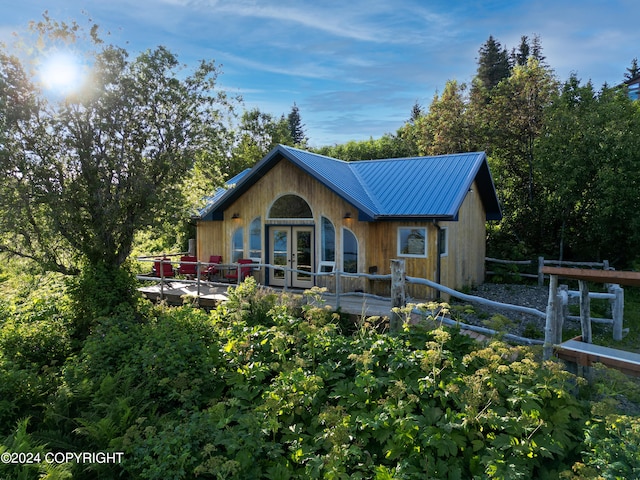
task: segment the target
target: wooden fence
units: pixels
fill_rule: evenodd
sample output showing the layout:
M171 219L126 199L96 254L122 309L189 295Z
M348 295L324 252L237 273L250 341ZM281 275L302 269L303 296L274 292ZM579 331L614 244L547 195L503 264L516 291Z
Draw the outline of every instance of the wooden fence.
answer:
M543 272L545 266L569 267L586 268L596 268L606 270L614 269L610 265L608 259L601 262L575 262L545 259L541 256L537 258L537 263L533 260L507 260L485 257L486 264L509 265L514 265L517 271L504 271L498 272L487 268L486 275L501 275L537 279L539 286L544 285L545 280L550 277ZM523 272L519 271L520 267L528 271Z

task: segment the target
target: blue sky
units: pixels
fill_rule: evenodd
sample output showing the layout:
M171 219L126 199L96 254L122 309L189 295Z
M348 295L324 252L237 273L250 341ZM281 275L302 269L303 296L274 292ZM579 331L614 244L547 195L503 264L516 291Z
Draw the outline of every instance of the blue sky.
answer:
M545 57L561 82L574 73L585 82L590 79L596 87L620 82L633 57L640 57L640 2L636 0L571 1L563 0L424 1L416 0L114 0L25 0L0 4L0 40L9 41L11 32L23 30L30 20L39 20L46 9L53 19L85 22L84 11L111 36L111 42L135 53L163 44L189 65L206 58L222 65L221 88L242 95L246 109L255 107L277 116L288 113L296 101L312 147L378 137L387 132L394 132L408 119L413 103L429 106L435 92L441 91L448 79L469 83L476 73L478 50L491 34L507 48L518 47L521 35L540 36Z

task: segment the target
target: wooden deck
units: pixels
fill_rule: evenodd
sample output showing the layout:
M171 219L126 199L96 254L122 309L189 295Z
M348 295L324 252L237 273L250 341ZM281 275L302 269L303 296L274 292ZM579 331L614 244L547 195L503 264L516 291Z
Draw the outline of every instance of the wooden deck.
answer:
M228 299L227 291L232 285L205 283L201 283L199 297L196 284L192 282L186 282L178 280L165 280L163 286L159 283L151 286L138 288L140 292L151 301L158 301L162 299L171 305L181 305L188 301L196 302L200 306L206 308L213 308ZM349 293L344 294L337 298L335 294L327 293L322 296L323 303L334 308L339 303L341 312L358 317L383 317L391 318L392 312L391 299L386 299L381 297ZM473 331L464 329L460 332L479 342L487 342L492 337ZM302 294L303 290L288 290L293 293Z
M163 285L159 284L138 288L144 296L152 301L158 301L163 299L170 305L181 305L187 301L196 301L201 307L214 307L228 299L227 291L230 285L207 283L201 283L199 296L196 284L177 280L165 280ZM340 310L348 314L369 317L374 316L391 317L391 300L351 294L344 294L339 297ZM338 300L334 294L327 294L322 297L325 304L336 308ZM292 292L302 294L301 290Z

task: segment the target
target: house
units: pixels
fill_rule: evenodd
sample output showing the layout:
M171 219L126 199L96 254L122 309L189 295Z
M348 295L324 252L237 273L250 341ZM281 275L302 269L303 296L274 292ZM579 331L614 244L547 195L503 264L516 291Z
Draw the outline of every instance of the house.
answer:
M349 273L390 274L390 259L405 259L407 276L426 278L455 289L483 283L486 242L486 221L501 219L501 211L485 154L481 152L424 157L347 162L285 146L279 145L252 168L237 175L211 197L195 219L197 224L197 252L200 260L205 261L212 255L222 255L225 263L235 262L241 258L251 258L256 262L292 268L298 272L262 268L254 274L262 284L281 287L308 288L317 285L333 287L332 279L309 274L337 270ZM362 278L345 278L340 285L343 290L357 290L389 295L389 283ZM409 295L419 298L434 295L424 287L414 286Z

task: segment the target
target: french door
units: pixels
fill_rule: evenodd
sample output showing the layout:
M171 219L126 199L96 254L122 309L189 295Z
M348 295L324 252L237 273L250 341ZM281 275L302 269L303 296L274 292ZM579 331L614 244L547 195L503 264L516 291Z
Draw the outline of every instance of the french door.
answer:
M283 270L269 269L269 285L299 288L311 288L314 284L314 278L310 273L314 273L314 232L313 227L307 226L270 227L270 264L292 270Z

